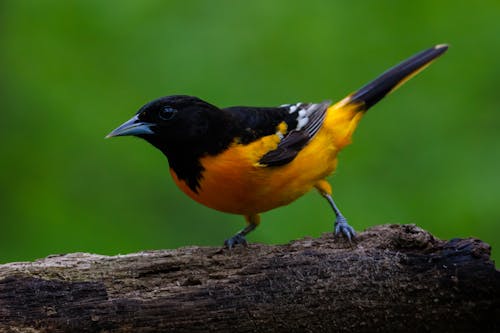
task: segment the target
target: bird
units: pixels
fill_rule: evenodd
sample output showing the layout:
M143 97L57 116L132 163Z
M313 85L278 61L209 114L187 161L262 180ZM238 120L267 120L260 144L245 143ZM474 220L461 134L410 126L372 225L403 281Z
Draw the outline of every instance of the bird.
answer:
M326 178L335 171L338 161L338 153L352 141L352 136L360 120L371 107L426 67L448 49L448 44L439 44L418 53L384 72L375 79L334 104L329 100L318 103L301 103L284 104L274 107L257 107L237 106L220 108L197 97L185 95L172 95L156 99L142 106L133 117L112 131L106 137L133 136L143 139L161 151L167 158L171 175L176 185L192 199L210 208L220 211L245 216L246 226L223 243L229 250L237 245L247 245L246 236L260 224L260 214L278 207L287 205L315 188L327 200L335 215L333 230L335 236L343 236L350 241L356 237L356 233L334 201L331 187Z

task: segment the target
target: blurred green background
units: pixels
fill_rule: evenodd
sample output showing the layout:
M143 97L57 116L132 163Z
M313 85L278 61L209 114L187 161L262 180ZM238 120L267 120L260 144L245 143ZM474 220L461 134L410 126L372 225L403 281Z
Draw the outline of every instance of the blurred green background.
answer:
M448 43L452 46L445 56L369 112L356 132L353 145L343 151L333 183L336 201L357 231L382 223L416 223L441 238L478 237L494 246L493 256L500 259L500 94L500 2L496 0L475 2L439 1L244 1L51 1L5 0L0 3L0 110L0 262L31 260L51 254L80 251L110 254L193 245L219 245L244 225L242 217L212 211L190 200L173 185L164 156L143 141L132 138L104 140L106 134L131 116L143 103L160 96L182 93L196 95L219 106L242 105L274 105L302 101L338 100L409 55L438 43ZM333 215L327 203L314 192L292 204L264 214L262 226L248 238L252 242L279 243L332 230Z

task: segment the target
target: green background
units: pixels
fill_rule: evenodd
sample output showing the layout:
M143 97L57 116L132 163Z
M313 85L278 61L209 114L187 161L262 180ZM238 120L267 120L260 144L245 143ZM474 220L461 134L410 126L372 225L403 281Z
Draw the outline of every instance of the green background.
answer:
M362 121L354 137L354 144L341 152L339 168L332 179L336 201L356 230L383 223L415 223L441 238L478 237L494 246L493 256L500 259L500 94L500 1L273 1L265 0L243 1L33 1L13 0L0 3L0 262L31 260L51 254L79 251L110 254L193 245L218 245L243 226L243 218L210 210L187 198L170 180L166 159L152 147L136 138L103 139L106 134L127 119L144 103L160 96L181 93L195 95L220 106L241 105L276 105L301 101L338 100L409 55L438 43L450 43L450 50L429 68L371 110ZM264 214L262 226L249 237L250 242L282 243L308 235L317 236L332 229L333 215L327 203L313 191L290 205Z

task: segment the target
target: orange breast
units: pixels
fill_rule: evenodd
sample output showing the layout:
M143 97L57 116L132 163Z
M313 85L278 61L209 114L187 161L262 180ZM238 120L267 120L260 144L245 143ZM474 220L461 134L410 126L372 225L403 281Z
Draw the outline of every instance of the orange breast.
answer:
M211 208L225 212L248 215L260 213L290 203L310 190L318 180L323 179L335 170L337 163L337 153L345 145L350 142L351 126L354 119L356 124L358 120L353 111L350 116L344 116L335 109L339 105L330 107L323 126L317 134L292 162L282 166L266 167L257 163L265 153L276 148L280 140L279 135L272 135L264 137L252 143L245 145L234 143L227 150L215 156L206 156L201 159L201 163L204 169L198 193L193 192L171 169L172 177L180 189L193 199Z

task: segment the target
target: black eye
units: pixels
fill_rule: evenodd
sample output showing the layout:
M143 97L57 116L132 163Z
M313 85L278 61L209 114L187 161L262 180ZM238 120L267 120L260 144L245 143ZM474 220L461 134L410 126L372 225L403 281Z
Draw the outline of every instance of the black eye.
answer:
M161 108L158 115L163 120L170 120L174 117L177 112L177 110L171 107L164 107L162 108Z

